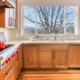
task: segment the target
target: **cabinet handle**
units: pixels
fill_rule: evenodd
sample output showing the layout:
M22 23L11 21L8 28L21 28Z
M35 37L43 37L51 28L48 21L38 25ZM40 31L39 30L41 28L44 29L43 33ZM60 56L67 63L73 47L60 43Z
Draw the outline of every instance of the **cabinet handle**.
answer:
M8 74L12 72L14 68L14 66L9 67L11 68L4 74Z
M9 20L9 26L12 26L12 18L10 16L8 22Z
M16 19L14 19L14 27L16 27Z
M55 59L55 51L52 51L52 59Z

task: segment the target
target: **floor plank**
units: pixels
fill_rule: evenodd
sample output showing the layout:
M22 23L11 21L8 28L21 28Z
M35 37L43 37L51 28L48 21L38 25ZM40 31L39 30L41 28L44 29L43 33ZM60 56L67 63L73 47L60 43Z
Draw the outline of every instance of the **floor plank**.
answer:
M70 71L64 70L60 71L22 71L19 75L17 80L80 80L80 72L78 69L77 71L73 70Z

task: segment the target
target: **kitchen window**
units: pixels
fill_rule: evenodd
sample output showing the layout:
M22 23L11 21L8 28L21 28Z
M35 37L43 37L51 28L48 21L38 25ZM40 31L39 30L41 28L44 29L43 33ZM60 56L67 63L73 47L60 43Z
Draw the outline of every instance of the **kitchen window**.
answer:
M24 28L23 30L24 34L75 34L75 27L76 29L75 22L76 22L75 19L75 15L78 16L75 14L76 8L77 7L65 6L24 6Z

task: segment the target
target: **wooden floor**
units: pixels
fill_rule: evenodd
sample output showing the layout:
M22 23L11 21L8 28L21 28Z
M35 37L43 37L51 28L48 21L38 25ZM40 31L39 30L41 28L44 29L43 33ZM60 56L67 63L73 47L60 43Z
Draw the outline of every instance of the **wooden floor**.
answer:
M68 70L70 71L66 70L61 70L63 71L22 71L19 75L17 80L80 80L80 71L78 70L74 71L76 70Z

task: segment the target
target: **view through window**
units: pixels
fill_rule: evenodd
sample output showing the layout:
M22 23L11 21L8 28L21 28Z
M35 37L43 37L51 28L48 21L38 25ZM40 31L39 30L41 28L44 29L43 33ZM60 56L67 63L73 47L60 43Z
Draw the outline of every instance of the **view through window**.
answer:
M34 6L24 6L24 33L27 34L36 34L34 33L43 34L63 34L65 33L74 34L74 26L75 28L74 24L75 20L74 22L75 16L75 11L74 9L69 7L70 6L36 6L38 7ZM64 27L66 29L66 33L64 29Z

